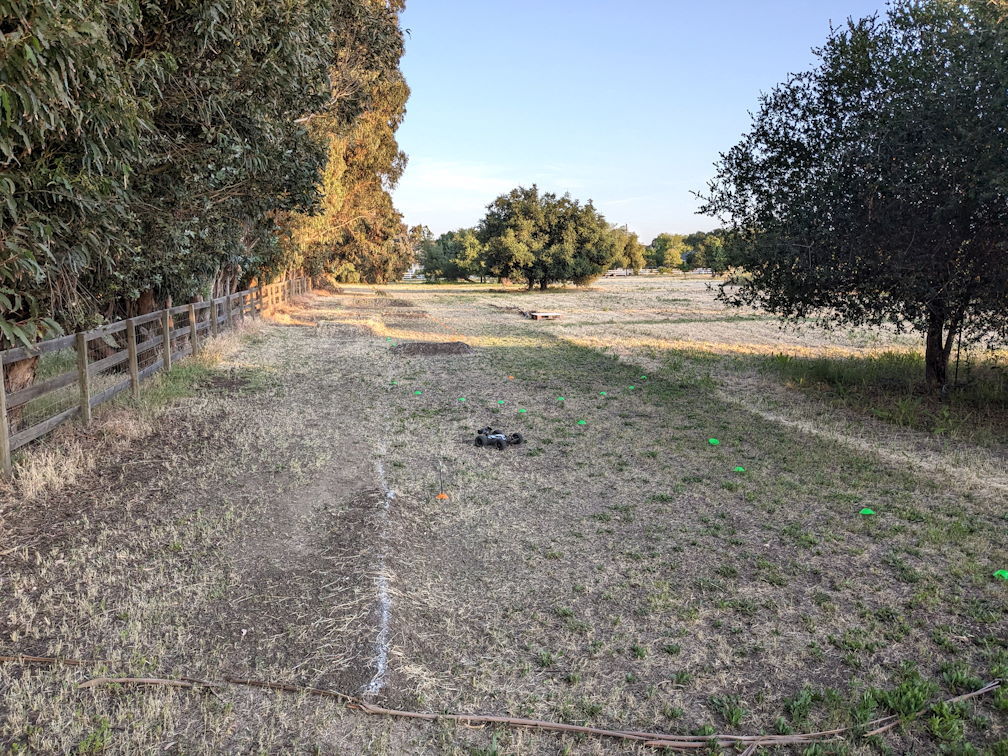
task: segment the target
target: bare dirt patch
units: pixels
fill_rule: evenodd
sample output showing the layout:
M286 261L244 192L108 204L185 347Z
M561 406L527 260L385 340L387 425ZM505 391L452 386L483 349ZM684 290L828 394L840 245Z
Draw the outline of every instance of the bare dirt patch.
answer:
M393 317L399 320L416 320L429 318L429 314L424 311L413 311L409 312L383 312L382 316Z
M211 376L201 383L201 387L206 389L227 392L244 390L250 386L250 382L247 377L236 373L231 373Z
M473 354L475 350L469 345L463 342L455 341L448 342L410 342L398 344L391 349L394 354L402 356L419 356L426 357L448 355L468 355Z

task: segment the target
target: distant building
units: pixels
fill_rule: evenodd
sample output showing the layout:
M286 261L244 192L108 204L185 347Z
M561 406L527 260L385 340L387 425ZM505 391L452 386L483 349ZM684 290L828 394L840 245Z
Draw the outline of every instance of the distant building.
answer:
M414 263L405 273L402 280L425 280L425 276L423 272L423 266L419 263Z

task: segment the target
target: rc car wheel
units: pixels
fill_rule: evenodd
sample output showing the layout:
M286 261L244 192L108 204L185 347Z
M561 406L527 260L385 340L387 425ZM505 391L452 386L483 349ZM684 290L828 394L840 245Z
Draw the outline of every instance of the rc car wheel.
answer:
M482 435L478 435L475 439L474 443L476 447L483 447L486 442L486 438Z
M496 439L494 443L498 450L502 450L506 448L507 444L504 440L500 439Z
M515 445L519 445L523 443L524 439L521 433L515 432L508 439L510 444Z

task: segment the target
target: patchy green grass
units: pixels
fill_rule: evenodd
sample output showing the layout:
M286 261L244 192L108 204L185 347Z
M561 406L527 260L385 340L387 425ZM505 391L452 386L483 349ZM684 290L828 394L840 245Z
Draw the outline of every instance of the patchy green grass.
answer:
M1008 442L1008 364L998 354L972 359L960 369L960 385L953 386L945 396L936 395L923 385L924 365L922 354L913 352L883 352L859 357L802 357L780 354L762 359L761 365L766 371L787 381L789 386L815 394L844 408L865 414L900 428L922 430L937 436L991 444Z

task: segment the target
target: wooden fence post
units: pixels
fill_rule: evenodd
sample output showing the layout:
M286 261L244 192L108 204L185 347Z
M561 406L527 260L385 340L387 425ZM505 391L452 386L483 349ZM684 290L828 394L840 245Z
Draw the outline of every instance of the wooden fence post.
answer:
M188 313L190 329L190 338L191 344L190 349L190 353L195 355L199 348L198 324L196 318L195 305L191 303L188 306Z
M233 325L233 294L227 294L225 299L226 311L226 326L228 330L232 330L234 326Z
M127 338L128 360L132 395L134 399L138 400L140 396L140 387L138 361L135 320L131 318L127 320L126 334Z
M163 362L163 368L166 372L171 370L172 365L171 342L171 319L169 310L165 309L162 314L162 326L163 340L162 344Z
M210 333L215 336L219 334L218 313L216 300L212 298L210 302L209 314L210 318Z
M90 386L88 370L88 356L87 352L88 340L87 335L79 331L76 335L76 345L78 368L78 379L80 391L80 414L83 425L88 425L91 420L90 393Z
M2 358L2 352L0 352L0 472L5 477L9 478L12 473L12 468L8 417L6 403L6 392L4 374L4 368Z

